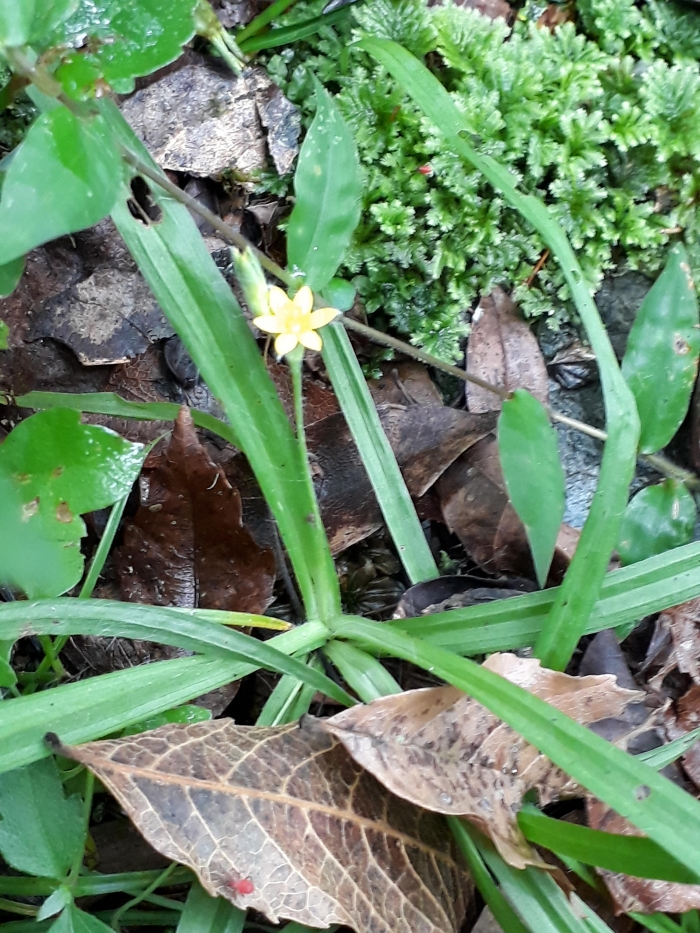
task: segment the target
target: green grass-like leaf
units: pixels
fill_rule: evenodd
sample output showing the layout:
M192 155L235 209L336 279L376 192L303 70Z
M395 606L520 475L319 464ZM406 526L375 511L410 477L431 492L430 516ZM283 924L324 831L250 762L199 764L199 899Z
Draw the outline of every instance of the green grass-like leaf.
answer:
M679 243L670 250L665 268L643 300L630 332L622 365L622 372L635 397L641 421L640 451L652 454L670 442L686 415L697 373L700 350L700 337L698 300L685 247Z
M545 585L565 507L565 479L559 456L557 436L541 403L525 390L520 389L504 402L498 425L499 455L510 500L525 528L532 553L538 580L541 587Z
M435 578L439 573L409 493L379 418L372 398L346 331L340 324L333 324L325 329L323 355L333 387L363 462L398 554L412 583Z
M478 153L467 140L471 139L470 129L449 93L420 61L395 43L366 37L359 44L386 67L444 137L451 151L473 165L540 234L561 267L598 362L605 403L608 436L603 455L598 486L574 557L535 646L535 652L548 667L561 669L566 665L586 625L599 593L616 540L619 522L626 503L628 486L633 474L639 424L633 397L622 377L610 343L592 298L582 270L561 227L540 200L519 190L515 176L490 157Z
M211 633L214 640L206 655L138 666L3 702L0 706L0 773L46 757L50 752L42 739L47 731L54 731L67 743L78 743L95 739L174 707L255 671L261 665L245 660L238 651L226 651L216 647L217 638ZM71 623L57 623L63 632L122 635L166 643L182 639L167 632L178 627L175 620L160 617L160 623L140 627L137 619L156 613L176 614L165 610L131 604L102 604L97 600L74 600L71 607L77 618ZM306 623L263 644L278 655L312 650L324 644L329 634L321 623ZM36 607L35 626L42 629L50 626L49 615L51 607L57 614L62 601L40 604L23 603L24 608ZM182 640L193 650L198 641L201 651L210 640L206 624L192 620L193 637ZM300 678L316 684L325 683L328 679L318 671L304 670ZM340 688L328 680L329 690L324 686L322 691L337 693ZM128 617L137 620L137 629L128 630ZM205 633L203 642L194 631L195 627ZM287 657L293 664L295 677L299 661ZM141 637L134 634L139 628L144 633Z
M353 137L334 101L321 84L316 85L316 114L302 145L294 178L295 204L287 226L287 245L288 263L292 271L300 270L304 275L304 281L314 291L320 291L330 282L344 256L360 217L361 180L358 156Z
M212 260L187 209L154 190L153 195L163 212L162 222L148 227L133 218L123 202L118 203L112 217L141 271L214 395L219 399L249 461L277 523L298 581L308 615L312 619L329 619L339 615L340 601L338 582L318 508L305 477L308 468L252 334L232 291ZM102 100L103 109L118 139L155 169L147 153L111 102Z
M650 840L643 837L621 835L603 832L569 822L548 817L531 805L525 805L518 815L518 823L525 836L532 842L554 852L593 866L633 876L682 883L697 883L697 875L680 864L666 851Z

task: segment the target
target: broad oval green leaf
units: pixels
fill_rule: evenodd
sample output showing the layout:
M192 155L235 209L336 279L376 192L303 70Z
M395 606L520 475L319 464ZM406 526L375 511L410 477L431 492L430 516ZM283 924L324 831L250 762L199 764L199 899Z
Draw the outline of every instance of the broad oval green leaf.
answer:
M64 107L56 107L38 118L30 128L24 141L16 151L7 172L0 201L0 265L6 265L41 244L62 235L80 230L98 223L111 211L119 193L124 171L118 151L101 116L82 121Z
M356 287L350 282L343 279L333 277L323 291L323 299L330 306L342 312L350 310L353 306L356 295Z
M48 933L113 933L112 929L96 917L77 908L74 904L70 904L62 911L60 915L50 926Z
M618 544L618 552L623 565L628 565L688 543L691 539L696 519L696 506L692 496L684 484L671 478L659 484L645 488L635 495L628 505L623 516Z
M72 14L77 10L80 0L40 0L35 5L35 9L30 29L29 42L36 48L37 41L45 38ZM20 0L22 4L28 0Z
M0 46L6 46L11 47L24 45L28 41L31 30L31 26L34 15L36 0L4 0L0 5Z
M53 30L73 12L78 5L78 0L2 0L0 7L0 46L5 45L9 47L21 46L42 38L48 33Z
M53 759L45 759L0 775L0 852L6 862L18 871L37 876L61 878L66 875L76 857L82 850L84 833L82 801L76 795L66 799L60 777Z
M104 79L117 93L128 93L133 90L135 77L149 74L179 57L183 47L195 33L194 13L198 0L124 0L82 0L77 11L62 28L62 40L82 45L87 35L89 50L71 53L55 73L66 91L73 96L82 96L90 93L95 80Z
M519 389L504 403L498 426L499 454L510 501L526 529L540 586L544 587L565 508L565 479L558 452L557 436L541 403L525 390Z
M10 295L16 287L23 273L25 265L25 257L21 256L8 263L0 265L0 298L4 298ZM5 348L0 344L0 348Z
M359 161L354 139L337 106L328 93L318 83L316 91L317 111L300 152L294 183L296 200L287 229L288 260L290 267L304 272L306 284L314 291L320 291L330 282L342 260L360 218L361 204L361 179Z
M69 409L53 409L35 415L19 424L0 447L0 581L17 587L31 598L56 596L78 583L84 565L78 542L85 532L81 514L110 505L128 493L140 470L143 458L143 445L130 443L105 428L81 424L79 414Z
M622 372L635 397L641 421L640 452L652 453L664 447L672 439L686 415L697 373L700 350L700 337L698 300L685 247L678 243L671 249L664 269L643 301L631 330L622 366Z
M0 320L0 350L6 350L8 347L9 329L6 323Z

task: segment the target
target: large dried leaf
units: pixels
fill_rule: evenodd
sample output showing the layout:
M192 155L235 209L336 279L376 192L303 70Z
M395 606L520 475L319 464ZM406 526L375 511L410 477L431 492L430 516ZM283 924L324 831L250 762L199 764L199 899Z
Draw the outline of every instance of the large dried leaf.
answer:
M271 601L275 574L274 556L270 550L259 547L242 522L241 498L237 490L230 485L222 469L211 461L198 440L189 410L184 407L177 419L168 449L158 458L155 466L143 475L141 485L141 507L126 530L118 558L122 591L125 598L135 601L192 608L197 607L245 612L262 613Z
M161 853L192 868L209 894L223 896L238 906L258 910L274 923L285 918L317 928L344 923L363 933L457 933L472 885L455 859L453 844L442 819L394 796L350 758L340 743L318 728L289 725L266 728L237 726L229 719L187 725L173 724L126 739L96 742L77 747L59 747L61 753L88 766L112 792L150 843Z
M546 405L548 401L548 376L545 361L536 339L529 327L517 314L515 305L502 289L496 287L490 296L482 298L474 316L467 352L467 370L494 385L499 385L511 391L521 388L527 389L533 396ZM498 396L469 382L466 389L468 408L473 412L500 411L502 404Z
M700 907L700 885L677 883L634 877L605 870L597 869L611 894L617 914L632 912L649 913L663 912L682 913ZM642 835L642 833L621 816L599 801L593 800L587 802L588 823L592 828L622 835Z
M443 814L467 817L489 835L505 860L519 869L537 861L515 823L523 795L534 787L543 806L575 788L564 773L518 734L481 705L452 686L447 686L406 692L345 711L319 723L343 743L351 755L392 792L416 804ZM609 674L578 678L541 668L539 660L518 658L511 654L492 655L484 665L556 707L575 720L588 725L622 713L628 703L639 699L640 693L619 688Z

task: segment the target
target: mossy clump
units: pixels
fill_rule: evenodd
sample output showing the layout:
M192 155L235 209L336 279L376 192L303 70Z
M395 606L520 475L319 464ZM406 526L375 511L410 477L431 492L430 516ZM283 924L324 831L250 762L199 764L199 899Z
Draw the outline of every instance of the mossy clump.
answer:
M456 358L475 298L499 285L513 290L528 316L550 315L554 323L572 316L568 290L552 258L545 258L542 240L473 169L447 150L441 137L384 70L352 42L363 33L398 41L425 61L451 93L481 150L497 158L517 175L523 189L542 197L565 228L593 291L609 269L640 269L653 275L662 265L669 240L682 232L696 269L700 273L700 13L666 0L578 0L576 20L551 29L537 27L536 20L543 8L523 7L513 27L451 4L428 8L423 0L374 0L354 7L345 25L328 28L312 42L270 56L269 71L310 120L313 106L313 74L333 92L356 137L365 177L363 216L343 271L354 278L369 312L383 312L398 331L442 358ZM294 18L308 18L321 3L295 7Z

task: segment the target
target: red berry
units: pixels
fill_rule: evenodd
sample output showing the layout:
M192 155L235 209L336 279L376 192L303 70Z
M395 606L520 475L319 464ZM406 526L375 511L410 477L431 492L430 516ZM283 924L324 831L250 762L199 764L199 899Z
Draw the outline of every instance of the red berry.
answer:
M418 167L418 172L424 175L433 175L433 169L430 164L426 164Z

